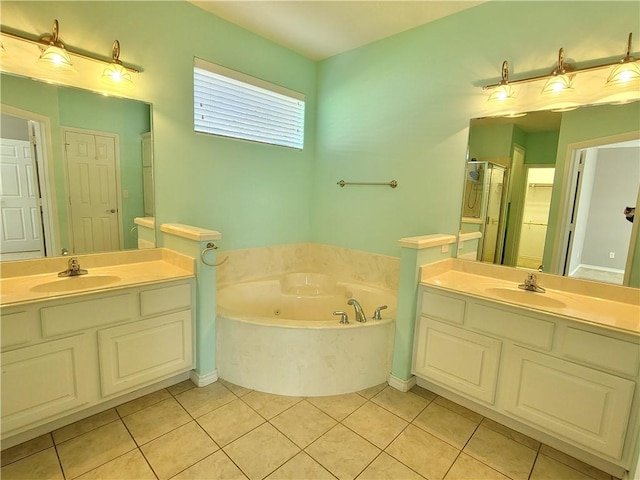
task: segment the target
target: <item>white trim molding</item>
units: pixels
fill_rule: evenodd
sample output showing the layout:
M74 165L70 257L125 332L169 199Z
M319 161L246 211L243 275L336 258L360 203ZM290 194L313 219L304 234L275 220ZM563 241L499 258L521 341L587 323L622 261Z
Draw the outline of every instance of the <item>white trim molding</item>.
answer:
M405 392L409 391L412 387L416 385L416 377L412 376L407 380L403 380L390 374L388 381L389 386L401 391Z
M196 370L192 370L190 374L190 378L193 383L198 387L203 387L213 383L218 380L218 374L217 369L213 371L205 374L199 374Z

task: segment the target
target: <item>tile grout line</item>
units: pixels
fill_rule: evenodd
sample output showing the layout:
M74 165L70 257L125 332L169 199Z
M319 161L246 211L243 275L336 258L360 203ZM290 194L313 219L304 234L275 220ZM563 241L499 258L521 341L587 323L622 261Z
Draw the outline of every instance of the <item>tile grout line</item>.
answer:
M144 454L135 438L124 421L116 407L116 412L120 420L124 426L130 436L136 445L136 448L148 466L155 477L158 479L160 478Z

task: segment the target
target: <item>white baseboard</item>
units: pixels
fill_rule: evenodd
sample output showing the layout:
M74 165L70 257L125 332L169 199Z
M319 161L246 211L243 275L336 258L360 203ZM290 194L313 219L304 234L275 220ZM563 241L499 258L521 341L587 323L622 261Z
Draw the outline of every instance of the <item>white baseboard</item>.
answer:
M218 374L217 370L201 375L193 369L190 374L190 379L195 385L199 387L203 387L212 383L216 382L218 379Z
M412 387L416 385L416 377L412 376L407 380L403 380L396 377L390 374L388 381L388 385L400 391L405 392L409 391Z
M586 264L579 264L578 266L573 273L582 267L595 270L619 274L624 274L624 270L606 267L602 266Z

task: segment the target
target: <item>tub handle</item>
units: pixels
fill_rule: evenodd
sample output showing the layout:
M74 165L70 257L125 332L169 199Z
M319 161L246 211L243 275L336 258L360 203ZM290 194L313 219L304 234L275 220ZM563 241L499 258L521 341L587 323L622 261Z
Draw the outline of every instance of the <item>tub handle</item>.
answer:
M383 305L378 307L377 307L374 312L372 319L375 320L380 320L382 319L381 314L381 310L386 309L389 307L387 305Z
M334 310L333 315L336 316L340 315L341 317L339 324L349 324L348 316L346 312L342 311L335 311Z
M209 251L218 249L217 245L213 244L215 243L209 242L211 243L207 243L206 247L202 250L201 255L201 260L204 264L209 266L216 267L221 265L228 261L229 257L230 256L226 256L222 261L213 264L206 261L205 258L205 254Z

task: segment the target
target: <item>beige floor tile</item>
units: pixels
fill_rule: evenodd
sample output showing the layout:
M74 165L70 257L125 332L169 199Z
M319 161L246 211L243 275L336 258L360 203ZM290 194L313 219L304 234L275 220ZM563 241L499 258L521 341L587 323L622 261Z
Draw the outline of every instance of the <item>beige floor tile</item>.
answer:
M427 400L411 392L403 392L391 387L387 387L370 400L406 420L410 422L430 403Z
M201 426L215 441L218 445L222 447L230 443L265 422L264 418L259 415L252 409L246 405L243 401L237 399L215 410L198 418L197 421Z
M156 477L140 450L135 449L80 476L77 480L156 480Z
M259 414L268 420L283 412L287 409L300 402L303 398L297 397L283 396L254 391L253 391L242 397L242 400L245 402Z
M192 419L176 400L171 397L168 399L139 411L123 418L123 420L138 445L142 445L174 429L191 421Z
M156 439L141 447L142 452L160 480L168 479L185 469L193 465L216 451L218 447L196 422L192 421Z
M431 402L437 398L438 396L434 393L424 388L417 385L413 386L409 391L423 398L429 402Z
M383 383L378 385L356 392L360 395L367 399L371 399L381 391L387 387L388 385L387 383Z
M216 382L207 386L194 388L180 394L175 397L190 415L196 418L212 411L236 399L236 396L219 382Z
M509 480L508 478L500 473L475 459L463 453L461 453L445 477L445 480Z
M3 466L16 461L53 446L53 441L50 433L46 434L10 448L3 450L0 455L1 465Z
M532 472L529 480L594 480L589 476L556 460L541 454L537 458Z
M462 416L435 403L431 403L412 423L417 426L461 450L465 445L474 432L477 427L479 422L474 422Z
M409 423L381 407L371 402L367 402L343 421L342 424L354 431L381 449L386 448L400 433Z
M336 478L323 467L304 452L301 452L288 461L274 472L266 478L270 480L300 480L305 479L312 480L333 480Z
M311 397L306 399L308 401L338 421L341 421L367 401L364 397L356 393L352 393L348 394L322 397Z
M237 396L241 397L249 393L253 390L237 385L222 379L219 379L220 382L233 393Z
M387 453L430 480L441 480L444 476L459 454L459 450L446 443L434 436L410 424L391 444L386 450Z
M301 448L305 448L311 443L332 428L338 422L308 402L303 400L284 412L271 419L269 422Z
M536 451L497 432L486 427L483 422L478 428L466 446L464 452L513 479L518 480L526 480L530 474L536 455Z
M188 379L173 385L167 388L167 390L171 395L175 396L186 391L197 387L190 379Z
M611 480L611 476L605 472L600 470L577 459L546 445L543 444L540 449L539 453L556 460L597 480Z
M4 466L0 470L0 477L4 480L63 480L64 478L56 453L55 448L49 446L49 448Z
M434 403L454 412L478 424L483 420L483 416L454 402L447 399L443 397L438 396L434 401Z
M296 446L274 427L267 422L241 438L224 447L224 451L231 459L250 479L262 479L278 468L300 451Z
M115 409L110 409L105 411L81 420L52 432L53 438L56 444L58 444L99 427L120 419Z
M358 476L358 480L424 480L424 477L415 472L408 467L387 454L383 452Z
M246 480L247 478L222 450L219 450L172 478L172 480L201 480L205 479L210 480Z
M538 450L541 446L540 442L501 424L494 421L488 418L483 418L481 425L503 435L504 436L534 450Z
M129 415L150 406L172 397L171 395L166 389L162 389L131 401L116 407L118 414L122 417Z
M58 454L66 478L74 478L118 457L136 448L136 444L121 421L116 421L100 427L57 445Z
M353 479L380 453L379 449L342 425L338 425L307 447L306 452L339 479Z

